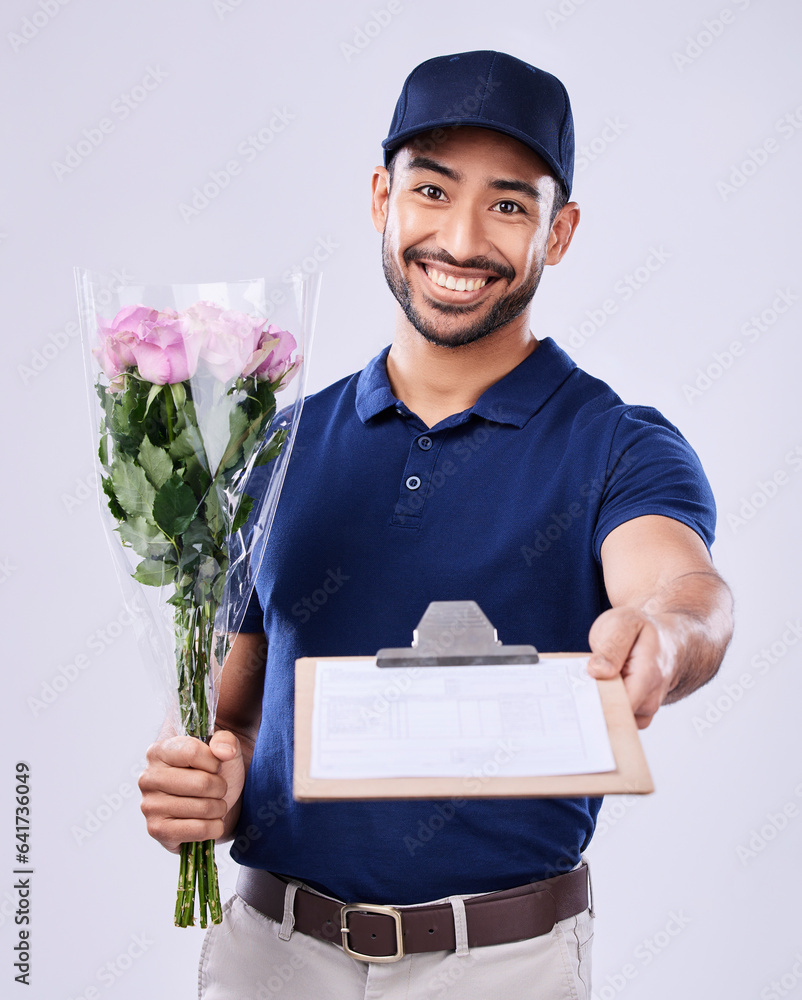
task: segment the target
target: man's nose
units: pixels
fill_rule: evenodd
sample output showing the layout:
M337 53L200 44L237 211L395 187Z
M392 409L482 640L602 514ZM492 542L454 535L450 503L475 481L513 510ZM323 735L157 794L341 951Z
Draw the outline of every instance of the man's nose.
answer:
M460 263L474 257L489 255L492 250L482 213L477 209L467 206L454 206L444 213L437 235L437 244Z

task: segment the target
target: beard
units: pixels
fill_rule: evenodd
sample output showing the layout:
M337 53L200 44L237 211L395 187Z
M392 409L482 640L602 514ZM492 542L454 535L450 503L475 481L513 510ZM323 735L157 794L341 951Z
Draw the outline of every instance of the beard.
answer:
M444 317L459 316L465 317L465 325L450 333L447 324L425 319L412 303L410 283L403 276L389 248L386 228L382 238L382 263L384 275L389 287L410 323L429 342L438 346L454 348L467 345L482 339L518 317L529 305L538 287L546 259L541 255L525 281L514 291L499 298L483 316L473 318L470 314L486 307L482 301L464 305L457 303L442 303L425 296L428 305ZM510 281L516 276L513 269L480 256L459 264L443 250L428 252L410 247L403 255L404 262L409 266L419 259L461 267L487 270Z

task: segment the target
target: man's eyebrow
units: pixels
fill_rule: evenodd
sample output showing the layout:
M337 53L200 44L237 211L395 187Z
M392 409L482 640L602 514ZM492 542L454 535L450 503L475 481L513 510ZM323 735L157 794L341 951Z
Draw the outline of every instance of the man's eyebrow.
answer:
M526 181L511 179L495 179L487 185L494 190L518 192L527 195L535 201L541 201L543 197L542 193L535 187Z
M443 175L456 182L460 182L464 179L461 173L448 167L436 160L426 156L419 155L412 158L407 166L411 169L429 170Z
M526 195L536 201L542 201L544 195L535 187L526 181L515 179L496 178L488 182L488 187L493 190L516 192ZM408 165L409 169L428 170L442 175L458 183L464 180L464 175L453 169L430 157L419 155L411 158Z

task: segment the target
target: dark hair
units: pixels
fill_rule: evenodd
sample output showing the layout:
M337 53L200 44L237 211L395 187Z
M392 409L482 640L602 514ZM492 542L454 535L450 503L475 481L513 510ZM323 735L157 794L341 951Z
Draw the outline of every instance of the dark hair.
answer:
M553 223L557 215L566 204L568 199L564 188L558 180L556 183L552 207L550 222L550 227Z
M550 228L554 221L557 215L567 202L567 196L564 188L560 182L555 178L555 188L550 220ZM395 155L393 155L387 164L387 168L389 176L390 185L392 185L394 173Z

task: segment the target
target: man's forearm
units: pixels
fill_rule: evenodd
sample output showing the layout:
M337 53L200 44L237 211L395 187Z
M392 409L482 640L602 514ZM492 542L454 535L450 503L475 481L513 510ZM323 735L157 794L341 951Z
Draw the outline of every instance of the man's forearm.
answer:
M675 702L688 695L712 679L718 670L732 635L732 614L733 602L730 589L716 571L712 569L708 571L693 571L676 578L662 591L644 603L643 611L652 617L664 631L673 647L672 654L673 666L671 685L663 703Z

